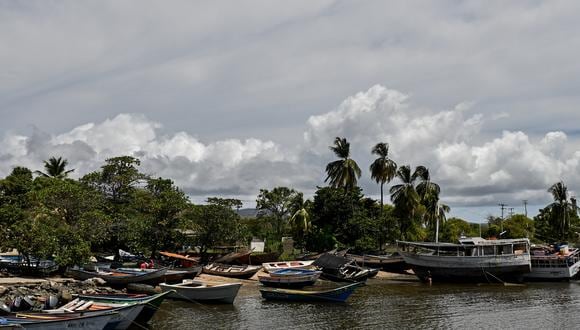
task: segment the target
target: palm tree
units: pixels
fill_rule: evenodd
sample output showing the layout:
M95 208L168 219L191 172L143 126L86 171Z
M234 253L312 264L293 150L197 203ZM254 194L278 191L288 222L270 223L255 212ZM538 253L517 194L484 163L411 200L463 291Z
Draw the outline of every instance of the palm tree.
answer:
M293 211L292 215L289 220L289 223L294 232L297 234L297 238L301 247L305 246L303 245L304 237L312 230L312 225L310 219L310 215L307 210L309 201L304 201L302 193L299 193L294 200L292 207Z
M440 222L445 222L446 218L445 214L450 211L450 206L446 205L439 202L439 196L434 194L428 194L423 200L423 204L425 207L425 212L423 216L425 222L427 226L435 224L435 242L438 242L439 228Z
M576 207L573 202L568 200L568 195L567 186L561 181L552 185L548 190L552 195L554 202L547 206L550 210L550 225L555 229L559 236L559 239L564 240L570 227L570 213L576 211Z
M429 194L433 194L438 197L440 193L440 186L437 184L431 181L430 174L428 168L422 166L418 166L413 174L415 179L419 179L421 181L417 185L416 189L418 193L422 200L426 198Z
M56 157L51 157L48 161L44 161L44 166L46 173L39 171L35 171L35 173L40 175L44 177L50 177L60 179L67 178L68 174L74 171L74 169L66 171L65 169L69 162L65 159L62 159L62 157L54 158Z
M358 165L354 160L350 158L350 145L345 138L336 137L334 143L334 145L329 148L341 159L329 163L326 167L327 177L324 182L330 181L330 186L335 188L342 187L346 190L349 190L355 187L358 179L361 175L361 171Z
M381 214L383 210L383 187L385 183L389 183L395 176L397 171L397 164L392 160L388 158L389 144L387 143L379 143L374 146L371 153L380 156L370 165L371 177L378 183L376 184L380 183L381 205Z
M421 198L415 187L415 182L418 176L417 168L413 174L409 165L405 165L398 168L396 175L401 182L400 184L394 185L390 188L391 200L395 206L395 210L398 214L400 221L400 225L401 237L403 238L404 234L407 230L411 221L413 221L417 211L421 204ZM408 217L407 221L403 221L403 217Z

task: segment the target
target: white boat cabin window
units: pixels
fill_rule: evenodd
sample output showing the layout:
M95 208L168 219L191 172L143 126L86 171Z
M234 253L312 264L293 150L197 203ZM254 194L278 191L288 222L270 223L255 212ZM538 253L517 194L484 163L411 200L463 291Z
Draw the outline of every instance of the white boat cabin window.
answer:
M495 251L494 246L483 246L483 255L495 255Z
M501 255L506 255L513 254L513 245L509 244L511 245L506 245L498 246L498 254Z

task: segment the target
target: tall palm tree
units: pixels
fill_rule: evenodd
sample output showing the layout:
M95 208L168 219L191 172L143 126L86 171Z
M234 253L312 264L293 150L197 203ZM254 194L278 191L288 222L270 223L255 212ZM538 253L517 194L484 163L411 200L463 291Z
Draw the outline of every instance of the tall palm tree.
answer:
M304 237L310 232L312 228L312 224L310 220L310 215L308 211L308 205L309 201L304 201L302 193L299 193L296 197L293 202L292 209L293 213L289 220L289 223L294 232L297 234L297 238L300 246L303 247L304 245Z
M551 210L550 222L551 226L555 229L559 236L559 239L563 240L566 239L567 233L570 227L570 213L576 211L576 207L573 202L568 200L568 193L567 186L561 181L552 185L548 190L552 195L554 202L547 207Z
M400 184L394 185L390 188L391 200L395 206L395 210L398 214L400 219L400 223L401 237L403 238L410 224L413 220L421 204L421 198L415 187L415 183L418 176L417 170L411 174L411 169L409 165L405 165L398 168L396 176L401 182ZM407 221L403 217L408 217Z
M44 161L44 166L46 173L39 171L35 171L35 173L45 177L50 177L60 179L67 178L68 174L74 171L74 169L70 170L65 170L68 163L67 159L62 159L62 157L51 157L48 161Z
M420 181L417 185L416 189L418 193L422 200L426 198L430 193L438 197L440 193L440 186L437 184L431 181L430 174L428 168L422 166L418 166L413 174L415 179L417 179Z
M438 242L439 228L440 222L445 222L446 218L446 213L450 212L450 208L448 205L440 203L439 196L432 193L427 195L422 202L425 207L425 212L423 216L426 225L430 226L435 225L435 242Z
M378 183L380 183L381 209L381 214L383 210L383 187L385 183L389 183L395 176L397 171L397 165L392 159L388 158L389 147L389 143L379 143L374 146L371 153L379 156L370 166L371 178L375 180Z
M326 167L327 177L324 182L329 181L330 186L335 188L342 187L346 190L349 190L355 187L358 179L361 175L361 171L358 165L354 160L350 158L350 145L345 138L336 137L334 143L330 148L339 159L330 163Z

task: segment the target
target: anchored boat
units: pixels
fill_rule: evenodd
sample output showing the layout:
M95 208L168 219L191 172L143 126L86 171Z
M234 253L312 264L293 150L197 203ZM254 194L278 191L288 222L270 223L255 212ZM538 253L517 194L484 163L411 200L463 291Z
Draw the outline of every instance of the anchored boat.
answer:
M531 272L524 275L526 280L547 281L565 281L570 280L580 272L580 250L576 248L570 249L566 246L555 252L546 247L532 249L531 262Z
M459 244L447 243L424 243L397 241L398 248L406 263L410 265L417 276L424 281L444 281L481 282L500 282L514 279L520 281L525 273L529 273L531 269L530 244L529 239L516 239L486 240L480 237L461 239Z

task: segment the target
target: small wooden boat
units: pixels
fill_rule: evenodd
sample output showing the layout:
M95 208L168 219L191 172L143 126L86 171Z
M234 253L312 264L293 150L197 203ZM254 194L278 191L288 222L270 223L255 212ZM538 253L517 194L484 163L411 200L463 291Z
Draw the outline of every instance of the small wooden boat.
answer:
M337 302L345 302L355 289L365 284L361 282L358 282L332 289L311 291L303 290L297 290L274 288L261 287L260 290L262 297L268 300L297 301L308 302L314 301Z
M193 257L186 255L185 256L180 254L161 251L163 252L159 252L160 255L170 258L178 260L181 262L181 267L188 268L193 267L193 266L198 264L201 258L197 257Z
M331 281L344 282L363 282L372 277L376 276L379 270L365 267L358 266L354 260L350 260L342 256L334 255L336 254L324 253L312 264L322 271L322 277Z
M168 298L192 301L218 303L225 303L232 304L242 284L240 283L214 283L203 281L192 280L190 281L184 281L179 284L173 284L161 283L160 286L163 292L173 291Z
M315 260L309 260L307 261L287 261L275 262L263 263L262 265L264 269L264 271L269 272L275 271L276 270L292 268L298 268L305 269L314 268L312 265L314 261Z
M397 251L389 255L364 255L346 254L346 258L354 260L359 266L368 267L376 269L380 269L387 272L407 274L405 273L412 268L407 264L405 263L404 259Z
M245 250L237 252L232 252L213 260L213 262L218 263L228 264L232 263L245 264L249 264L250 254L251 256L252 251L250 250Z
M147 284L156 285L163 282L166 283L179 283L186 279L192 279L199 275L202 270L202 266L196 266L191 268L182 268L168 269L164 275L158 278L149 281L141 282ZM133 274L137 274L150 273L158 270L156 269L127 268L126 268L118 268L112 271Z
M96 277L105 280L110 286L125 286L131 283L141 283L154 280L165 275L167 268L158 269L151 272L144 272L140 274L117 272L113 270L103 271L95 270L97 271L91 271L75 268L69 268L67 271L68 274L78 280L85 280Z
M257 273L263 266L251 266L247 265L243 266L229 265L214 263L203 267L203 273L220 276L238 278L243 279L247 279L251 277Z
M298 288L314 284L320 276L322 272L318 271L303 269L281 269L273 272L268 276L258 276L259 280L263 285L273 287Z
M3 317L6 321L6 326L18 329L34 329L53 330L72 329L95 330L101 330L105 328L110 320L116 313L109 312L107 313L97 314L88 316L74 317L70 317L48 316L44 318L16 317Z
M160 307L161 304L171 292L164 292L156 295L132 294L111 294L89 295L77 295L78 298L106 304L142 304L144 307L135 320L134 323L142 326L145 326L154 315Z

